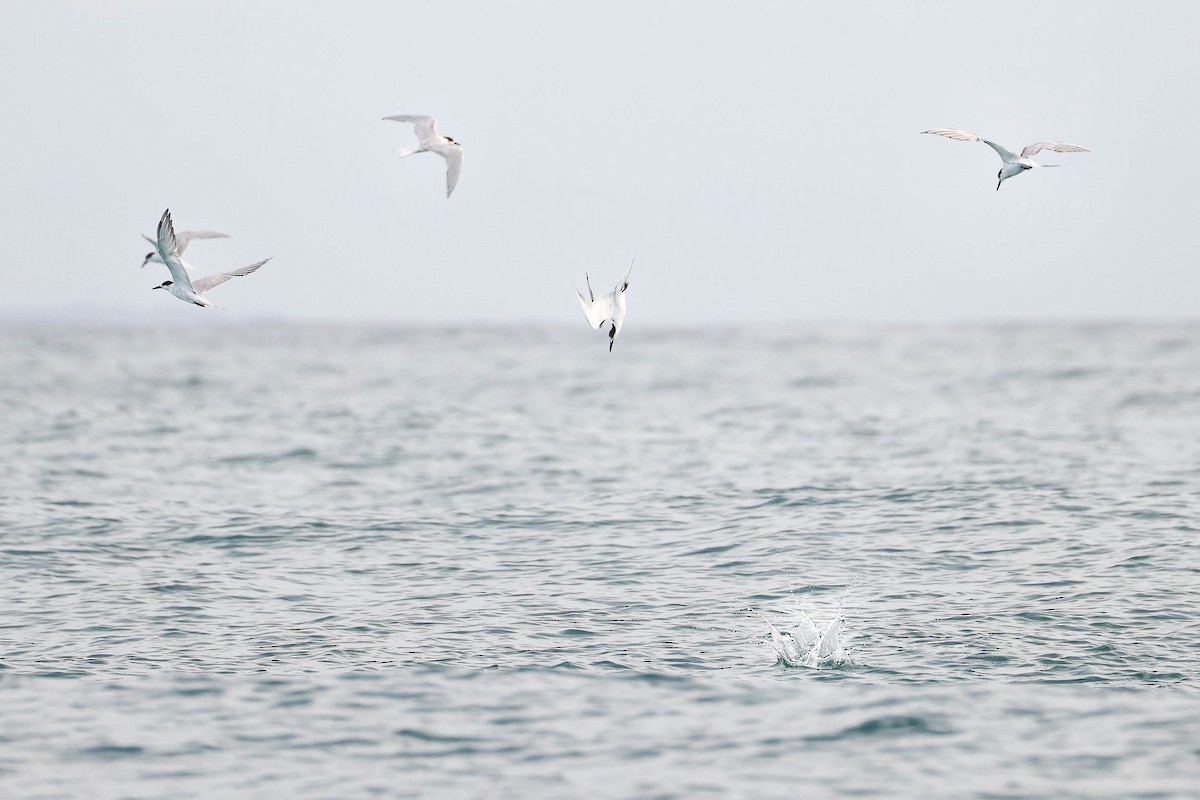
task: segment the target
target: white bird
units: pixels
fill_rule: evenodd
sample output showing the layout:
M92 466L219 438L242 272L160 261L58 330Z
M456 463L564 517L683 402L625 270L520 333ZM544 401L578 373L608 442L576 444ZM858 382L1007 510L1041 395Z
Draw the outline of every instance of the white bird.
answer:
M397 156L403 158L420 152L433 152L443 157L447 165L446 181L448 198L452 193L459 178L463 156L463 147L451 138L437 133L435 119L429 116L417 115L395 115L382 118L386 121L409 122L413 123L419 146L396 149Z
M176 234L178 252L181 256L191 241L197 239L231 238L226 234L213 231L183 231ZM147 263L164 263L155 249L146 255L141 265L143 269ZM143 234L144 239L157 247L157 241Z
M1062 166L1055 164L1040 164L1032 160L1032 156L1044 149L1062 153L1091 152L1085 148L1077 145L1055 141L1051 142L1043 141L1026 146L1018 157L998 144L972 133L957 129L936 128L920 132L924 134L933 134L961 141L981 141L995 150L1004 163L998 174L997 192L1004 180L1034 168Z
M588 322L593 329L597 329L606 322L612 322L612 327L609 332L610 344L609 348L610 352L623 324L626 313L626 305L625 292L629 284L629 277L633 264L631 260L631 265L613 291L598 298L594 296L590 283L590 278L585 272L585 277L590 296L586 298L575 288L581 308Z
M166 281L153 289L164 289L181 300L203 307L217 307L203 295L234 277L245 276L255 271L270 260L269 258L239 269L198 278L193 281L188 266L179 256L179 247L169 209L167 209L160 220L157 231L156 249L159 256L170 272L173 280Z

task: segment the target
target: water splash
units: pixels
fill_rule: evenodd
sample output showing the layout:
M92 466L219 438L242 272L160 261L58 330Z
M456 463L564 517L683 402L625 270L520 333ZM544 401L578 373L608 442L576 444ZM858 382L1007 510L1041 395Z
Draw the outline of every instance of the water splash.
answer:
M823 630L817 626L803 609L797 609L795 627L790 631L782 631L763 616L769 630L771 644L780 662L790 667L802 667L816 669L834 668L852 663L845 646L847 638L843 630L844 618L840 609Z

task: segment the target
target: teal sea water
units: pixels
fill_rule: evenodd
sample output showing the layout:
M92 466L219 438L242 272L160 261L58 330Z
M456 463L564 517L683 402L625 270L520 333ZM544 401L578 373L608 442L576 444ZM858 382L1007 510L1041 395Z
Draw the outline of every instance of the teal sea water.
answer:
M611 355L602 336L577 327L452 329L221 324L217 327L165 329L8 324L0 334L0 796L17 798L408 797L719 797L1158 798L1195 796L1200 778L1200 325L836 326L656 332L628 324Z

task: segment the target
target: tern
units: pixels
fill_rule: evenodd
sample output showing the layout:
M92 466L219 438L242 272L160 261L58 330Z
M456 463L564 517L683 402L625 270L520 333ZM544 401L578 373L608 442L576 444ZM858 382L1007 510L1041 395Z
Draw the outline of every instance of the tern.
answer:
M933 134L961 141L981 141L996 151L1004 163L998 174L997 192L1005 180L1028 170L1041 167L1056 167L1061 165L1053 164L1040 164L1032 160L1032 156L1044 149L1062 153L1091 152L1082 146L1056 141L1043 141L1026 146L1018 157L998 144L972 133L956 129L936 128L920 132L924 134Z
M610 342L609 347L610 353L623 324L626 313L626 304L625 293L629 283L629 277L633 264L631 260L631 265L613 291L598 298L594 296L590 283L590 277L585 273L589 295L586 299L575 286L579 302L586 319L593 329L597 329L606 322L612 322L612 327L609 333Z
M255 271L270 260L269 258L232 271L206 276L192 280L187 264L179 257L180 247L174 229L169 209L167 209L160 220L157 231L156 252L170 271L173 280L168 280L152 289L164 289L181 300L203 307L217 307L203 295L234 277L245 276Z
M447 164L446 182L447 186L447 199L452 194L459 177L463 156L463 147L450 137L439 135L436 130L436 120L432 117L420 115L396 115L382 118L386 121L409 122L414 123L414 129L419 143L416 147L401 148L396 151L398 157L403 158L420 152L433 152L443 157Z
M184 231L176 233L176 239L178 247L178 252L181 256L191 241L197 239L230 238L228 234L212 231ZM164 263L155 249L146 255L141 265L144 269L147 263ZM157 248L156 240L142 234L143 238Z

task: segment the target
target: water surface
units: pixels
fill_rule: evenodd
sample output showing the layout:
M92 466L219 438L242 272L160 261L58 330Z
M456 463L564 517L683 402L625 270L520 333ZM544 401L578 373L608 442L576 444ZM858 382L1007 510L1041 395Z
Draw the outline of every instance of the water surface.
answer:
M444 329L262 325L166 329L37 325L0 327L0 795L18 797L701 797L705 796L1186 797L1200 784L1200 327L1187 325L837 326L690 331L625 330L611 355L602 336L573 328ZM840 615L845 662L795 668L777 656L767 623L796 632L801 610L822 626Z

